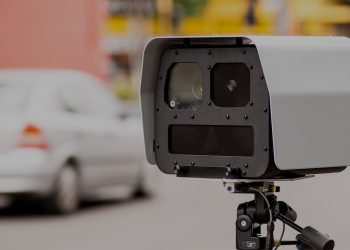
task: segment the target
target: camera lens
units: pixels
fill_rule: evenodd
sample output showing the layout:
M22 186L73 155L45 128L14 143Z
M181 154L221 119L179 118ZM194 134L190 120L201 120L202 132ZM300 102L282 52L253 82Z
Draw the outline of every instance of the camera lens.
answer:
M212 71L211 80L211 94L212 100L217 106L222 107L242 107L247 105L250 99L250 71L244 63L221 63L215 65Z
M198 109L202 102L203 98L203 85L202 74L200 66L196 63L178 63L173 65L170 71L170 74L168 78L168 98L167 102L171 108L186 109L190 109L194 110Z

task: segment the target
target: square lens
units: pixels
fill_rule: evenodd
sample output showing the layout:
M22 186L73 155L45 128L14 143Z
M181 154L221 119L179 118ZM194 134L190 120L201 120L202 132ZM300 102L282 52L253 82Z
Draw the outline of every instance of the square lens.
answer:
M167 80L167 90L166 88L167 96L167 102L170 107L174 109L189 109L194 110L198 109L202 102L203 98L203 85L202 72L200 66L196 63L175 63L171 68L168 75Z
M250 72L247 66L243 63L220 63L215 65L211 73L211 96L212 100L217 106L222 107L243 107L247 105L250 100Z

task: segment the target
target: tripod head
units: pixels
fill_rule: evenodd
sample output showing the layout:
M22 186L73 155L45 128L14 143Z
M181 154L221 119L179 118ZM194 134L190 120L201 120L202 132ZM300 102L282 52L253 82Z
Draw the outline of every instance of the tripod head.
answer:
M273 183L268 181L264 182L228 182L224 180L224 186L228 192L233 193L254 194L254 200L240 204L237 209L236 232L236 246L237 250L258 250L262 249L269 250L277 249L283 245L295 245L300 250L333 250L335 243L328 235L323 234L311 227L307 227L303 228L296 224L297 216L297 212L290 207L286 202L278 201L275 193L279 192L280 188ZM285 224L294 229L299 233L294 241L282 241L285 229ZM280 241L275 241L274 234L276 220L283 221L283 231ZM262 237L261 227L266 224L267 226L267 235Z

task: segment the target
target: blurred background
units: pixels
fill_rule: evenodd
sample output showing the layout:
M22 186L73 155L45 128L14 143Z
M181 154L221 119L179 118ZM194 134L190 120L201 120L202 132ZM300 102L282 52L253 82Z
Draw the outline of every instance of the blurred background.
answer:
M220 181L178 179L160 174L156 168L145 164L138 92L140 80L143 47L152 36L179 35L258 34L267 35L350 35L350 1L346 0L84 0L0 0L0 232L0 249L25 249L87 249L202 249L235 249L235 214L237 205L253 197L225 193ZM336 249L347 249L347 226L350 222L349 207L349 170L339 174L325 175L309 180L281 184L282 188L280 197L300 212L298 222L302 225L312 225L336 239ZM294 233L288 230L286 238L293 239Z

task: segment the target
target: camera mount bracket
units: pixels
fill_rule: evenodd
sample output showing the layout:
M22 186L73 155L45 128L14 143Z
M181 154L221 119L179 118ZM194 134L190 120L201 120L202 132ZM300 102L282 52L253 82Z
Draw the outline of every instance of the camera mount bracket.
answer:
M307 227L303 228L295 223L298 214L286 203L282 201L277 201L277 197L275 193L280 192L280 188L275 185L273 181L262 180L258 181L247 180L236 182L223 180L223 184L226 190L231 193L254 194L254 200L252 201L240 204L237 210L236 231L236 246L237 250L275 250L284 245L295 245L298 250L333 250L335 243L328 235L323 234L311 227ZM282 241L285 229L285 225L288 225L299 233L294 241ZM275 241L274 236L275 223L277 219L283 222L283 231L280 241ZM267 235L263 236L261 232L261 227L266 224Z
M285 178L261 179L246 179L242 178L238 179L223 179L223 181L224 187L233 186L238 182L243 183L271 183L278 182L283 181L281 182L290 181L295 181L307 179L315 177L315 175L304 175L306 176L301 176L290 178Z

